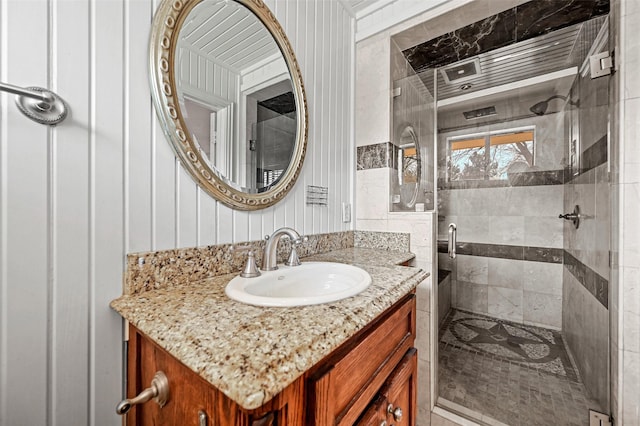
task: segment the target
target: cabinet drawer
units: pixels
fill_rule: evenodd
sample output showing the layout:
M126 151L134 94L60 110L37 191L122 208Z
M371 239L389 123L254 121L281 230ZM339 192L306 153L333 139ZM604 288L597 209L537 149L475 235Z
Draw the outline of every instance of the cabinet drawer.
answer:
M309 388L312 403L310 415L312 425L353 425L413 343L415 336L415 295L410 295L382 318L376 321L372 328L343 351L339 351L335 362L329 360L322 372L310 377Z

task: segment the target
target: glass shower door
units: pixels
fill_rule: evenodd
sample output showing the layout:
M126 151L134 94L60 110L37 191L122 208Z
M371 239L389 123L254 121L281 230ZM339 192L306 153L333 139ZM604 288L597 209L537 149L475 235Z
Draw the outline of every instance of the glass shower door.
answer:
M588 56L608 49L607 16L580 23L571 59L576 68L554 84L514 88L493 87L491 97L453 96L438 98L437 144L438 272L438 370L437 405L474 419L491 418L510 425L526 425L535 423L589 425L589 410L609 413L609 317L608 310L609 276L610 208L608 171L609 77L591 78ZM578 205L581 217L580 226L558 217L573 212ZM456 224L456 259L451 258L450 224ZM438 92L454 91L439 76Z

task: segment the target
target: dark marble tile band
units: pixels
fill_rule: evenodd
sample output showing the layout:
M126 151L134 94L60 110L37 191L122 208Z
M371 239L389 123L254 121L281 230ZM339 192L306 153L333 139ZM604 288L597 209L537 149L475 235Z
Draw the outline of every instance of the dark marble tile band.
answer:
M416 72L443 66L507 45L539 36L610 12L609 0L533 0L516 7L509 9L410 48L402 52Z
M391 168L396 164L395 158L396 152L395 146L390 142L381 143L357 147L356 158L356 162L357 170L363 170L388 167Z
M466 242L457 242L456 249L457 254L484 257L490 257L506 259L531 261L560 264L563 260L563 249L553 248L507 245ZM447 253L447 241L438 241L438 253Z
M606 163L608 159L608 155L607 151L608 145L608 138L606 134L597 141L592 145L585 150L582 155L582 164L581 168L590 170L597 167L602 164Z
M608 309L608 294L609 284L608 280L600 275L564 249L537 247L490 244L466 242L458 242L456 246L457 254L464 255L540 262L562 264L602 305ZM447 241L438 240L438 253L447 253Z
M564 266L603 306L608 309L608 302L609 284L608 280L603 277L583 263L566 250L564 252Z
M438 285L442 284L449 275L450 275L451 271L446 270L442 269L438 269L438 276L437 274L438 281Z
M523 249L523 260L540 262L553 263L562 263L563 251L562 249L556 248L530 247L525 246Z
M568 183L577 178L581 175L607 162L608 160L608 138L606 134L592 145L586 149L585 149L580 158L580 167L579 172L575 175L571 176L571 174L567 173L568 177L567 182Z

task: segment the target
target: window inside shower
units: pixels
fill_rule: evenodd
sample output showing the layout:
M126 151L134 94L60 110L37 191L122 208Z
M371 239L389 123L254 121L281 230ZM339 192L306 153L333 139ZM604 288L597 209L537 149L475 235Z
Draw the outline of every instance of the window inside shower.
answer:
M447 138L447 175L448 181L480 180L508 180L508 173L515 173L530 169L534 164L535 126L522 129L514 129L496 132L490 132Z

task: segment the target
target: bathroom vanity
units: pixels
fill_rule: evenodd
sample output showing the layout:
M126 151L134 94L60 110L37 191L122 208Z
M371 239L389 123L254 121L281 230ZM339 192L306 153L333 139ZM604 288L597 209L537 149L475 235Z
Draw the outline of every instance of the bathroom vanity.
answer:
M415 296L409 295L399 302L283 390L268 402L255 409L245 409L191 370L133 326L130 325L128 387L128 395L136 395L148 386L157 371L164 371L170 383L170 394L167 404L162 408L152 402L133 407L128 415L129 424L142 425L326 425L379 424L386 419L388 424L413 425L416 405L416 350L412 348L415 332Z
M164 407L152 401L131 407L127 415L129 425L354 425L415 425L417 352L414 348L416 313L415 287L428 275L419 269L397 266L408 259L395 259L386 251L351 248L327 253L306 259L330 261L337 259L358 265L372 276L372 284L359 295L333 303L287 308L268 308L246 305L229 299L224 293L224 287L236 274L227 274L191 283L124 296L111 304L129 323L127 397L132 398L149 386L158 371L163 371L170 387Z

